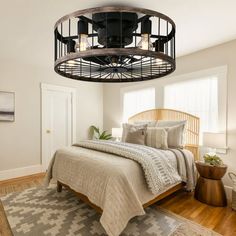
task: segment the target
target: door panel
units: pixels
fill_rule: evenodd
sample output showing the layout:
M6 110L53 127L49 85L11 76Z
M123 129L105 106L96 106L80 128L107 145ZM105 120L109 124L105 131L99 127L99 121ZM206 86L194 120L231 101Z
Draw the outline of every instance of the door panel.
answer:
M73 104L72 106L73 98L73 93L70 91L66 91L51 89L44 89L42 93L42 100L43 98L42 105L42 159L43 165L47 168L56 150L68 146L72 145L73 129Z

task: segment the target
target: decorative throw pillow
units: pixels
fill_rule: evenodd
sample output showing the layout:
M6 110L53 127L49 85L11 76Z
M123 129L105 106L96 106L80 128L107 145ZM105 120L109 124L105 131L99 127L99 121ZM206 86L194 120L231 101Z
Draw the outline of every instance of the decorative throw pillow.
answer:
M145 145L146 129L139 129L135 131L131 131L127 133L125 142L130 143L136 144Z
M165 128L153 127L148 127L147 130L146 141L146 145L154 148L165 149L169 148L168 147L168 143L167 141L168 137L168 133L166 129Z
M184 146L184 134L185 124L181 124L183 125L179 125L171 127L166 128L168 133L168 147L171 148L183 148Z
M184 133L187 121L188 120L159 120L157 123L157 127L163 127L167 128L168 132L168 147L175 148L183 148L184 144Z
M121 126L123 126L122 137L121 141L124 142L125 142L127 134L132 131L135 131L139 129L145 129L147 128L147 124L143 124L137 125L139 124L133 124L125 123Z

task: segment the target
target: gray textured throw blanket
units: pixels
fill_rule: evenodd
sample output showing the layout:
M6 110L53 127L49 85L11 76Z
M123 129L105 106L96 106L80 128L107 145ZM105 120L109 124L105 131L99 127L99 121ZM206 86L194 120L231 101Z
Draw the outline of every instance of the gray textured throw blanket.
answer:
M148 186L151 192L156 195L162 191L168 186L170 186L178 182L181 182L181 178L178 173L176 169L170 164L166 155L166 151L145 146L127 143L110 141L104 141L89 140L85 141L82 141L78 143L73 145L74 146L82 147L99 151L113 154L136 161L140 164L144 172L145 178Z

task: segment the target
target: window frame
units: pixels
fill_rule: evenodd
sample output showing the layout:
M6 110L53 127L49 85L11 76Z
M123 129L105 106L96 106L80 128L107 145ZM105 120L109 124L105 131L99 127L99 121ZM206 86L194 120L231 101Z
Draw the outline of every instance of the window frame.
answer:
M219 92L218 101L218 107L219 105L218 114L218 119L219 117L218 124L219 132L227 134L227 120L228 98L228 76L227 78L228 66L223 64L222 66L206 69L195 71L193 72L180 74L180 72L176 71L178 74L173 76L171 75L164 78L142 82L136 85L128 86L120 88L120 104L121 118L120 122L123 123L123 100L124 92L138 90L153 87L155 88L155 108L164 108L164 86L175 83L180 82L184 82L185 80L200 79L211 76L216 76L218 79L219 87L218 94ZM226 142L227 145L227 139Z
M162 107L164 107L164 90L165 86L183 82L186 81L202 79L214 76L217 77L218 81L218 132L222 132L225 133L227 129L227 86L228 88L227 79L227 66L220 66L222 67L218 67L205 70L198 71L186 74L170 77L164 84L163 82L162 90L163 98L162 103Z

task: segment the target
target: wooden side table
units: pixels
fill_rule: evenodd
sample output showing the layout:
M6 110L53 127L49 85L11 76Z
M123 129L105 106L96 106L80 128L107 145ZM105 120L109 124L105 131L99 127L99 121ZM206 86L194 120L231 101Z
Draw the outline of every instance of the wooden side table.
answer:
M227 201L224 187L221 179L225 174L227 170L227 166L226 165L218 166L213 166L206 164L202 162L195 162L196 166L200 176L198 179L195 191L194 197L198 200L204 203L215 206L219 206L222 207L227 205Z

